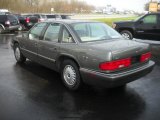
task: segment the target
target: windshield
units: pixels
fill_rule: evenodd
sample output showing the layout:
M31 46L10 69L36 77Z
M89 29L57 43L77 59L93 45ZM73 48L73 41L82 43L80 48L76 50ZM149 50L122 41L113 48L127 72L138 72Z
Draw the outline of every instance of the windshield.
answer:
M142 16L140 16L133 21L137 21L144 17L144 15Z
M112 39L121 38L121 35L113 29L107 25L103 23L98 23L92 22L94 23L73 23L72 26L74 30L77 34L78 36L81 40L81 42L90 42L97 41L108 40Z

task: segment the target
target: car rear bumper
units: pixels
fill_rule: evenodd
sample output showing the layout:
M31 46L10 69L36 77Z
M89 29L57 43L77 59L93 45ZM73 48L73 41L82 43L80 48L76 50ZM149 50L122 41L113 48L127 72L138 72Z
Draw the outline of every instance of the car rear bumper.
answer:
M97 72L89 70L82 68L80 69L82 80L83 78L84 83L90 84L92 85L101 86L109 88L125 85L127 83L131 82L140 78L146 75L151 72L155 64L155 62L151 61L148 62L148 63L140 67L130 70L123 72L107 74L99 72Z
M21 26L20 25L16 25L14 26L10 26L5 28L5 31L15 30L19 30L17 29Z

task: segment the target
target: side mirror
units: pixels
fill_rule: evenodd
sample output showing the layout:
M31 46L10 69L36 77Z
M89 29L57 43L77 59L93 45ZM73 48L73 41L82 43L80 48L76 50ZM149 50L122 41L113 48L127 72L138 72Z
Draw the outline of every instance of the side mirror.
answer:
M144 23L142 19L141 21L140 19L139 24L143 24Z

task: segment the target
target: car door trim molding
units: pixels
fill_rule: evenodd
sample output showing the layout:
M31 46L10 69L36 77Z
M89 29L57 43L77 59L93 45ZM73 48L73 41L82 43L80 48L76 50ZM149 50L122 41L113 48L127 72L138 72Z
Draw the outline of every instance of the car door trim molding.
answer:
M26 51L35 55L38 55L36 53L31 51L24 48L20 48L25 51Z
M22 48L21 49L23 50L33 54L38 56L49 60L53 62L57 62L55 61L57 60L49 58L39 54L36 54L36 53L26 49Z
M45 56L38 54L37 53L38 56L49 60L53 62L57 62L55 61L57 60L49 58Z

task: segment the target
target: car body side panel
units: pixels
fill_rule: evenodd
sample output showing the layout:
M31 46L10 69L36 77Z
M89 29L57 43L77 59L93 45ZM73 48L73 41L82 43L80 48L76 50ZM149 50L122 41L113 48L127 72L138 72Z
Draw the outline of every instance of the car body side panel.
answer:
M25 57L26 57L34 61L37 61L37 52L38 48L37 50L37 44L38 40L31 40L27 38L22 38L24 39L19 40L19 42L21 50Z

